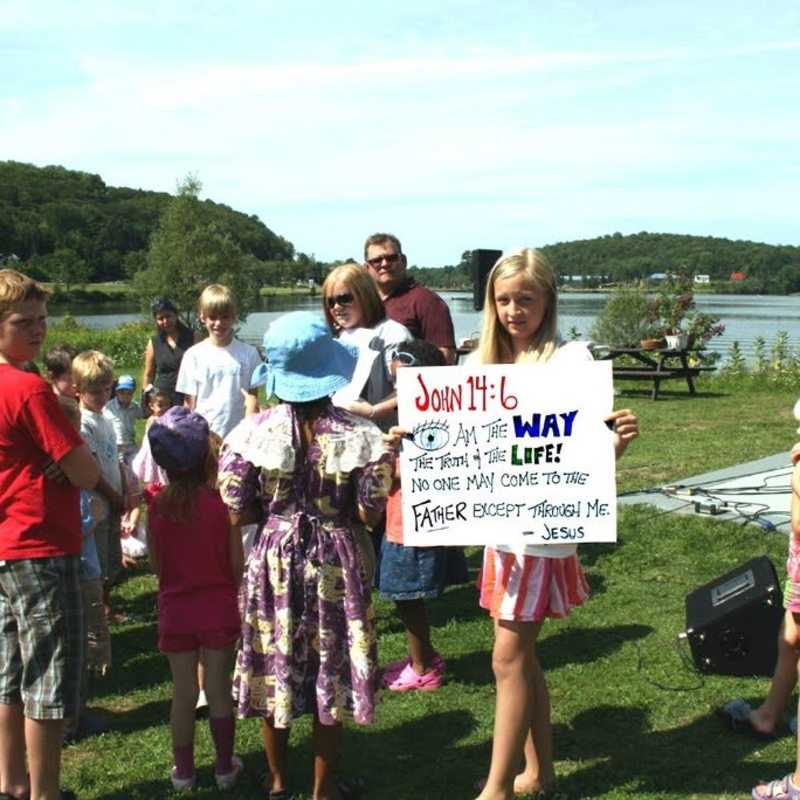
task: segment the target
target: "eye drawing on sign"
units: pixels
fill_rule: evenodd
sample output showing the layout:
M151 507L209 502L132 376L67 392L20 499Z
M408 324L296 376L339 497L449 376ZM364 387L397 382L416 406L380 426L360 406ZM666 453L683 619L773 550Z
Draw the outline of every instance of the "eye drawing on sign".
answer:
M427 421L418 424L412 431L413 443L422 450L429 451L435 451L444 447L448 444L450 437L449 429L446 422Z

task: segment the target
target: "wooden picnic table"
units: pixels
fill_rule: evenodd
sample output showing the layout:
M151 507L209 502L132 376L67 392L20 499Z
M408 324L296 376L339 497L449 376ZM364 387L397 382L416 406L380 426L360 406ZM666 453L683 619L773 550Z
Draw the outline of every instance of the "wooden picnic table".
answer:
M600 345L594 347L594 356L596 360L615 360L625 355L638 363L634 365L613 364L613 376L615 380L653 381L653 387L651 397L658 400L661 381L673 379L685 379L691 396L696 393L693 379L705 371L714 371L714 366L690 366L688 359L690 354L698 351L689 349L665 349L646 350L639 347L608 347Z
M685 379L691 396L695 394L694 378L703 372L715 370L714 366L690 366L688 359L690 354L699 352L695 349L664 349L646 350L639 347L615 347L603 345L593 345L592 350L595 360L615 360L623 356L627 356L636 361L636 365L613 364L613 376L615 380L653 381L651 397L655 400L659 398L661 381L673 379ZM457 347L457 364L475 348L469 344L462 344Z

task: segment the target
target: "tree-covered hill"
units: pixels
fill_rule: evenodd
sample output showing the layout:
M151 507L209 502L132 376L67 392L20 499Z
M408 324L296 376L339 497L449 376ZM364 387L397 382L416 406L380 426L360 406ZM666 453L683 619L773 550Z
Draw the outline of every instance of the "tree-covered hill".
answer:
M784 245L777 246L748 241L674 234L642 232L625 236L619 233L586 240L558 243L541 247L562 281L586 286L635 281L659 273L695 275L706 273L718 290L758 293L768 292L781 294L800 291L800 247ZM471 251L464 251L459 264L438 269L412 268L413 272L421 282L443 288L463 288L472 286L470 271ZM744 280L730 281L732 272L744 275Z
M603 275L614 281L628 281L646 277L654 273L707 274L714 281L728 281L733 272L743 273L755 290L792 291L800 290L800 246L778 246L748 241L674 234L642 232L627 236L617 233L593 239L547 245L543 250L561 275Z
M16 254L26 265L26 269L40 279L63 280L65 270L71 273L72 282L117 280L126 278L142 267L150 239L171 196L165 193L107 186L99 176L55 166L40 167L12 161L0 162L0 255ZM262 261L283 261L293 259L294 248L292 244L266 227L256 216L243 214L221 204L206 200L201 205L202 213L222 231L229 234L243 252L251 254Z

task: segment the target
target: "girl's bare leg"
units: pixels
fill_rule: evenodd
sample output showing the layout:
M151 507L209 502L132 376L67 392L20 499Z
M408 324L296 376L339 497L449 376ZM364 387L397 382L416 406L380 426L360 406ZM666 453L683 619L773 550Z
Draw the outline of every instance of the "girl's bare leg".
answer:
M541 628L541 623L517 622L500 620L495 624L495 641L492 660L497 689L493 745L489 776L477 800L512 800L514 796L514 780L522 760L525 741L531 726L535 696L535 643Z
M531 794L541 791L549 791L555 782L552 741L552 728L549 695L544 675L535 652L532 663L534 695L531 723L524 746L525 765L523 771L514 780L514 794Z
M776 731L798 679L798 652L789 642L797 637L793 631L795 625L791 612L787 611L778 635L778 659L768 693L762 704L750 713L750 723L756 730L766 733L772 733Z
M783 630L785 643L789 648L794 649L800 647L800 614L787 612L785 619L785 624ZM793 773L791 779L795 786L800 786L800 729L798 729L798 739L796 751L796 759L795 768ZM767 798L768 786L764 784L754 790L757 794ZM792 510L795 511L796 500L793 495L792 504Z
M430 639L430 630L425 599L417 599L406 601L396 601L396 607L399 615L406 629L409 650L412 666L417 673L421 675L432 669L435 652Z
M313 728L314 758L314 773L313 800L338 800L339 792L336 786L336 768L338 760L342 729L340 725L323 725L315 715Z
M234 647L220 649L202 649L200 655L203 668L204 690L209 704L209 725L216 752L216 773L222 775L230 773L234 768L233 760L235 738L235 723L233 715L232 683L231 676L234 660Z
M178 777L189 778L193 769L193 758L192 751L194 738L195 708L199 691L197 677L198 651L193 651L167 653L173 680L173 695L170 714L170 721L173 751Z
M214 718L229 717L233 714L232 685L231 675L234 661L234 647L217 650L203 648L201 652L201 658L198 670L198 677L202 676L203 680L202 685L208 700L210 716Z
M275 728L271 721L264 719L262 723L262 737L269 770L271 774L268 780L269 784L269 791L278 792L288 788L288 752L289 728Z

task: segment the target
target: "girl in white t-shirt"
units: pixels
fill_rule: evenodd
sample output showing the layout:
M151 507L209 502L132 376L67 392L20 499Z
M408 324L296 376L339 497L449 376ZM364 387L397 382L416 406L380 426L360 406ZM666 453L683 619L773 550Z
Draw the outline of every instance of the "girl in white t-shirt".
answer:
M536 640L546 617L563 618L589 597L589 588L573 545L523 546L516 551L508 546L486 547L480 585L480 603L495 620L495 638L492 660L497 689L496 710L491 765L477 800L511 800L514 795L550 791L555 782L549 695L536 650ZM592 357L584 344L562 342L557 331L557 291L554 273L538 251L527 248L500 258L488 276L482 332L478 349L471 357L472 363L493 364L557 362L573 365L576 370ZM606 420L614 428L614 442L617 458L638 434L637 418L626 408L615 412ZM524 752L524 770L517 771Z

